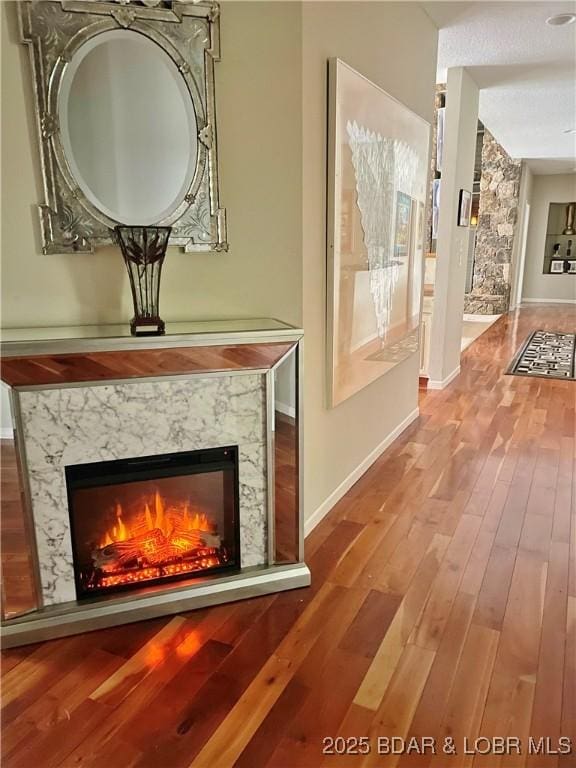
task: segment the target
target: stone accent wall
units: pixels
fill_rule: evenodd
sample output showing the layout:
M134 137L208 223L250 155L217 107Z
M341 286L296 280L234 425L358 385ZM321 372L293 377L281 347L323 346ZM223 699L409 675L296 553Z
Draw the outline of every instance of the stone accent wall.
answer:
M480 198L472 288L471 292L465 296L465 312L476 314L500 314L508 310L511 286L511 260L517 220L521 171L521 161L512 160L490 132L485 130L482 152L482 172L480 186Z

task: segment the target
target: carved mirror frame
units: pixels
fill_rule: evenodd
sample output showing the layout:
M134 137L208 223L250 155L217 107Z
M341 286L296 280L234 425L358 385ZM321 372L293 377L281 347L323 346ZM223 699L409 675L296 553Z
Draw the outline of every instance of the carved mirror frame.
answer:
M39 208L44 254L94 251L94 246L114 243L114 226L119 223L99 210L85 195L71 172L63 147L58 117L58 95L66 68L77 50L94 36L118 28L134 30L158 44L174 61L186 83L196 113L198 140L196 168L188 190L181 204L169 215L155 223L173 227L169 244L181 246L186 252L227 250L225 209L219 207L219 196L214 83L214 62L220 59L218 4L209 0L161 2L157 0L119 0L108 2L97 0L25 0L18 4L22 42L28 45L31 57L36 114L45 201Z

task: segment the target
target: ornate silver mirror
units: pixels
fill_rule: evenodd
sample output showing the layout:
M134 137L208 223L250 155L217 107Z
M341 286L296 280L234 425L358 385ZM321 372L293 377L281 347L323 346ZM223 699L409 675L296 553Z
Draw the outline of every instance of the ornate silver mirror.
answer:
M33 0L20 3L21 39L30 45L46 203L40 206L44 253L57 253L93 250L94 245L111 243L116 224L172 226L170 243L183 246L186 251L226 249L225 212L219 206L218 191L213 64L219 53L218 6L211 2L100 2L96 0Z
M58 102L58 120L63 148L67 163L83 193L94 206L111 218L125 224L153 224L171 215L182 203L190 187L197 165L197 129L195 111L183 77L166 52L148 38L118 29L98 35L82 46L66 70L61 84Z

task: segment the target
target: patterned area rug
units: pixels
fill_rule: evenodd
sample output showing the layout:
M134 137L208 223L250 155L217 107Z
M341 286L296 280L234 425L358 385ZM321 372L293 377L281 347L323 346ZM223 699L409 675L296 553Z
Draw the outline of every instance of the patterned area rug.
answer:
M576 378L575 363L576 334L570 333L562 333L539 330L532 333L525 342L515 357L507 372L509 374L573 380Z

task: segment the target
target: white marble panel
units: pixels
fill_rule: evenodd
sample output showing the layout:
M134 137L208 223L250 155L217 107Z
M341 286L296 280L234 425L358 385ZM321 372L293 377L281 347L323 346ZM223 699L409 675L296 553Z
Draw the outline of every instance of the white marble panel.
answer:
M211 376L195 376L188 379L96 385L26 391L19 393L44 603L50 605L76 599L64 468L68 465L233 445L239 446L241 563L243 567L265 564L267 555L265 384L261 374Z

